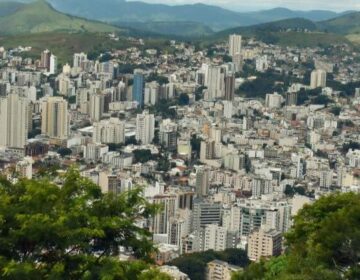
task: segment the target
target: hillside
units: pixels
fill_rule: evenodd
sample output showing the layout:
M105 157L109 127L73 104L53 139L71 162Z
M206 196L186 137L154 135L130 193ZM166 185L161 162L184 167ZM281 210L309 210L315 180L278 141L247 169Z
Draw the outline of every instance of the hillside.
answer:
M143 34L146 34L154 36L170 36L174 38L180 37L184 37L189 38L206 36L210 35L214 33L212 29L207 26L200 23L192 22L177 22L171 21L169 22L148 22L144 23L140 22L118 22L114 24L120 27L133 29L132 30L134 34L140 32Z
M272 22L261 24L245 27L238 27L225 30L217 33L217 36L227 36L234 33L240 33L246 35L252 35L257 32L263 31L264 32L277 32L289 29L297 29L313 31L317 28L316 24L309 20L301 18L295 18L293 19L288 19Z
M14 11L0 18L0 34L5 35L11 35L31 33L48 32L60 31L67 32L106 32L119 31L119 28L102 23L87 20L61 13L52 8L49 4L44 1L39 1L28 4L25 4Z
M246 27L239 27L225 30L217 33L210 38L214 40L226 39L231 34L236 33L248 37L254 37L266 43L275 44L279 44L285 46L312 47L317 46L327 46L335 44L339 44L348 41L343 35L329 33L319 32L315 23L309 20L298 18L293 19L289 19L273 22Z
M337 33L342 34L353 34L360 33L360 12L356 12L348 14L329 20L325 21L323 21L318 23L318 28L322 30L326 30L329 32Z
M0 2L0 17L5 16L13 13L20 9L20 8L24 6L24 4L17 2Z
M318 21L333 18L340 14L328 11L294 11L287 9L279 8L254 12L240 12L224 9L216 6L201 4L175 5L151 4L138 1L112 0L49 0L55 8L66 13L91 19L109 22L140 22L144 23L151 22L196 22L207 26L216 31L238 26L248 26L273 21L298 17L302 17L311 20Z
M98 53L113 49L128 47L130 46L128 41L122 38L118 41L111 40L105 33L89 33L85 32L77 33L73 33L51 32L52 33L47 33L25 34L13 36L0 37L0 46L3 46L7 48L13 48L19 46L32 46L32 51L23 54L28 57L39 58L40 53L45 49L50 49L58 58L61 64L72 61L72 57L74 52Z

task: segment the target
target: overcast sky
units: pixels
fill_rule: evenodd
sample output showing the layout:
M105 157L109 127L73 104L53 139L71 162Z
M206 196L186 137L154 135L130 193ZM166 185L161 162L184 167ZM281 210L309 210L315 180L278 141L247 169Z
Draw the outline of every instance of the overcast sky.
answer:
M152 3L162 3L174 5L178 4L193 3L203 2L201 3L216 5L241 11L248 11L255 10L272 8L277 7L284 7L292 9L307 10L312 10L316 9L327 10L339 11L352 10L360 10L360 0L250 0L252 1L246 0L143 0L141 1Z

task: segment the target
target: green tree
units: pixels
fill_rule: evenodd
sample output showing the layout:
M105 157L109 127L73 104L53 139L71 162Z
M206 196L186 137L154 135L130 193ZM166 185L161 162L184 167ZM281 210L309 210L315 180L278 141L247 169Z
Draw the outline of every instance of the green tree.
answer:
M72 154L72 150L71 149L62 147L63 148L59 148L57 151L58 155L59 153L61 157L64 157Z
M62 178L61 188L48 180L22 180L15 184L10 183L4 179L0 179L0 279L7 279L107 279L153 279L145 276L152 270L149 265L154 249L150 239L150 233L146 230L135 225L135 220L148 218L156 212L157 206L150 204L140 196L141 189L137 189L118 195L102 193L99 187L87 179L81 177L76 169L70 169ZM126 262L120 262L118 256L120 247L131 249L138 261ZM167 277L159 273L159 279L167 280Z
M152 155L151 150L143 149L141 150L134 150L133 152L135 160L135 162L145 163L151 160L153 160L156 158Z
M181 93L178 100L178 104L181 106L189 105L189 96L185 93Z
M224 261L237 266L243 267L248 265L249 261L245 251L240 249L226 249L225 251L219 252L214 251L210 250L205 252L184 255L172 261L169 263L176 266L185 273L192 279L200 280L205 279L207 263L217 259L218 260Z
M255 264L251 264L244 272L234 275L233 279L238 280L253 279L278 280L297 279L301 280L306 279L334 280L341 279L360 279L360 194L347 193L345 194L334 194L322 197L312 205L306 205L294 219L294 225L286 237L287 252L285 255Z

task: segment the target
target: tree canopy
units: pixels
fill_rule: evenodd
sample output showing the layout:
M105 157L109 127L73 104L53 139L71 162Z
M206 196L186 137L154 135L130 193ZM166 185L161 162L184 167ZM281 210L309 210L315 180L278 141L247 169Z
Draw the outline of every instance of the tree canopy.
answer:
M59 180L60 186L46 179L38 180L21 180L14 185L4 179L0 179L0 279L7 279L110 279L171 279L166 275L157 272L157 278L152 277L153 272L150 266L154 249L150 240L150 233L146 230L137 226L136 220L147 218L156 211L157 206L148 203L140 194L141 190L137 189L118 195L102 193L99 187L87 179L81 177L76 169L71 169ZM120 248L128 249L137 260L124 262L118 260Z
M241 272L233 276L233 280L253 280L257 279L274 280L280 280L291 279L295 280L318 279L330 280L343 279L360 279L360 194L348 193L344 194L334 194L323 197L317 201L312 205L305 206L295 218L294 226L286 236L287 251L285 255L258 263L252 263L243 273Z
M222 252L218 252L211 250L203 252L196 253L184 255L172 261L171 264L176 266L190 277L190 279L199 280L205 279L207 263L217 259L223 261L227 262L233 265L236 265L242 267L248 265L249 261L245 251L240 249L227 249Z

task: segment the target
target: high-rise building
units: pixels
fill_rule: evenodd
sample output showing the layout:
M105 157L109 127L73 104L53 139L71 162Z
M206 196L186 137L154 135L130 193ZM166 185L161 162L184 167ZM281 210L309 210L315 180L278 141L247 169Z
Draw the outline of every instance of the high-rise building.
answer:
M209 184L209 171L206 167L202 166L200 167L198 167L196 171L196 193L198 197L208 196Z
M326 87L326 83L327 75L326 71L320 69L312 71L311 75L311 79L310 86L312 89L318 88L322 88Z
M0 145L5 147L19 149L23 149L26 143L29 127L29 112L31 112L29 106L29 101L26 97L22 97L18 94L13 92L5 97L0 97Z
M281 232L273 229L268 230L261 228L253 232L248 236L248 256L250 260L255 261L260 261L261 258L269 258L273 256L279 256L282 251L282 236Z
M42 133L53 139L66 140L69 134L69 129L68 106L68 102L61 97L48 97L42 104L42 125L41 127Z
M225 70L223 67L219 66L211 66L208 68L207 83L207 87L208 87L206 99L207 100L211 101L216 99L221 98L225 95Z
M233 115L233 105L232 101L224 100L223 103L223 116L228 119L231 119Z
M240 236L248 236L252 232L257 229L263 226L269 228L278 230L282 232L286 232L290 228L291 214L291 204L286 201L267 201L251 199L239 200L238 205L241 209L240 228Z
M133 101L136 101L141 108L143 108L144 104L144 98L145 84L144 75L139 71L135 71L134 75L132 91Z
M155 125L155 119L153 114L149 114L149 112L145 110L142 114L138 114L137 116L136 123L136 140L141 142L141 144L145 145L149 144L153 141L154 137Z
M231 57L232 57L238 54L241 54L242 41L242 37L240 35L232 34L234 35L230 35L229 40L229 53Z
M287 92L286 95L286 105L288 106L297 105L298 96L298 92Z
M213 159L215 155L215 141L213 140L208 140L206 141L201 141L200 152L200 160L201 162L205 162L206 160Z
M50 68L50 64L51 52L48 50L44 50L41 54L40 67L46 69L48 71Z
M259 177L255 178L254 177L251 183L252 193L252 197L257 198L261 198L261 196L265 194L269 194L273 192L273 190L272 181L268 179Z
M90 97L90 108L89 113L90 117L92 120L97 122L100 121L104 113L105 101L105 97L103 94L97 93L95 94L91 94Z
M155 196L153 200L154 204L156 204L161 205L162 209L158 213L154 215L153 222L153 227L152 229L153 233L158 234L168 234L168 230L170 229L169 224L171 218L175 217L175 215L177 208L177 198L176 194L170 194L168 195L161 195Z
M277 93L273 93L275 94L266 94L266 102L265 100L266 107L267 107L271 109L276 108L281 108L281 105L283 101L283 97L279 94Z
M75 68L79 68L83 69L84 67L83 63L87 61L87 54L86 54L82 52L83 53L75 53L73 57L73 67Z
M51 53L49 64L48 73L53 75L54 74L57 72L57 67L58 61L56 56L52 54Z
M233 74L227 74L225 78L225 100L232 101L234 100L235 90L235 75Z
M205 226L204 243L204 251L210 250L219 251L224 251L227 247L227 229L224 227L214 224L210 224Z
M159 138L160 144L162 145L166 148L170 150L176 150L177 146L177 125L169 119L165 119L167 120L163 120L161 124L160 123Z
M319 175L320 179L320 187L328 189L331 187L333 179L333 171L329 169L330 170L325 170L321 171Z
M219 225L221 220L221 211L222 205L219 203L215 203L199 201L195 201L194 203L193 210L192 227L192 231L200 231L200 230L205 228L206 225L213 224Z
M94 129L93 132L93 142L96 143L100 143L107 144L111 143L120 144L125 142L125 123L116 118L111 118L106 120L102 120L93 124Z

